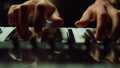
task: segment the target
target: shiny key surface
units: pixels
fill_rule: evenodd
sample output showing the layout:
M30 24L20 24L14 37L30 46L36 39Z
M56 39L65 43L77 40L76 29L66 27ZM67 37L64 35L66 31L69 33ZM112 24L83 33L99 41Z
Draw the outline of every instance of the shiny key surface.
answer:
M2 31L2 33L0 33L0 41L5 41L6 37L16 28L14 27L0 27Z
M69 30L71 30L71 33L73 33L73 37L71 38L75 39L75 43L84 43L85 42L84 33L86 32L86 28L64 28L66 27L62 28L63 27L59 28L60 32L62 36L62 42L65 43L66 43L70 34ZM10 33L14 30L15 30L15 27L0 27L2 32L0 34L0 41L5 41L5 40Z

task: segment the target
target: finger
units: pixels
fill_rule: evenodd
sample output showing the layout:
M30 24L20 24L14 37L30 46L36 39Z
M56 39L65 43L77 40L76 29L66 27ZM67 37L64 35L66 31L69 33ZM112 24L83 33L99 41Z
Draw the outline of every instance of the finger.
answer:
M106 11L102 10L100 11L98 11L97 16L97 21L96 34L96 39L101 40L105 37L103 36L106 36L105 32L106 20L108 15L107 15Z
M14 17L13 13L17 5L12 5L9 10L8 13L8 21L9 25L14 25Z
M63 20L60 16L57 10L55 10L49 18L49 21L50 19L53 23L52 22L52 27L58 27L62 25L63 25L64 21Z
M14 20L14 24L16 27L17 32L20 37L22 33L23 32L19 29L21 29L20 24L20 7L18 7L14 9L13 14Z
M114 11L116 13L112 14L111 18L112 16L112 26L111 37L113 40L117 40L119 36L120 32L120 12L116 11L118 12Z
M77 27L83 27L87 25L93 18L95 15L96 14L92 12L90 8L88 8L83 14L80 20L76 21L75 24Z
M35 14L34 23L33 27L34 25L34 30L36 33L40 33L42 29L45 25L46 21L45 23L45 9L46 7L45 6L47 5L43 4L38 4L35 9Z
M46 16L48 20L52 21L52 25L50 26L56 27L61 26L63 23L63 19L61 18L59 13L57 9L52 3L48 2L47 5L46 12Z
M29 16L30 11L28 9L29 5L22 5L20 8L21 15L20 16L20 22L19 26L21 27L20 31L22 31L22 36L20 36L24 39L28 39L30 37L31 33L29 30L28 16Z

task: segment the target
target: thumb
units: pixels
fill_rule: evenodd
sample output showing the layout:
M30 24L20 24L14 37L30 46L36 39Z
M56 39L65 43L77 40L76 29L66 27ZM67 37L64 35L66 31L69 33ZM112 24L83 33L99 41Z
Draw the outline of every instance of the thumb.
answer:
M91 21L92 21L95 14L93 14L93 12L89 9L85 11L82 16L81 19L75 22L75 26L80 27L84 27Z

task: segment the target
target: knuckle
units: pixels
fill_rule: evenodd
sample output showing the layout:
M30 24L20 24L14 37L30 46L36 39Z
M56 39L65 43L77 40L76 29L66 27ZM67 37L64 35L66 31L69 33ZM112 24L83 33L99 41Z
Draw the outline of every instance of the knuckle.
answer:
M11 5L10 9L14 9L17 5Z
M8 12L8 14L9 14L13 13L14 9L15 11L16 5L12 5L11 7L10 5L10 8Z
M46 6L45 4L37 4L36 9L37 10L44 10Z
M28 9L28 5L21 5L20 8L20 10L24 12L25 11Z
M19 11L20 9L20 5L18 5L14 8L13 13L14 13Z
M43 7L47 6L46 5L46 2L39 2L37 5L38 8Z
M19 12L19 8L15 8L13 12L14 13L12 14L17 13Z

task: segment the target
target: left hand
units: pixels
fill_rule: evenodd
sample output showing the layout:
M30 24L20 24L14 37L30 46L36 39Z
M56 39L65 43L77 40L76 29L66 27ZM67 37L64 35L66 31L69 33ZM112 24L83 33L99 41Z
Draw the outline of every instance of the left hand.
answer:
M17 32L20 38L28 40L30 38L31 34L31 33L28 28L29 28L30 21L29 23L30 20L31 22L31 16L32 18L33 16L32 25L34 28L35 33L39 34L44 26L45 26L46 22L46 20L48 20L52 21L51 25L55 27L58 27L62 25L63 23L63 19L61 18L59 13L56 7L53 3L48 1L49 0L28 0L21 4L12 5L9 10L8 13L8 21L10 25L12 25L16 26Z

